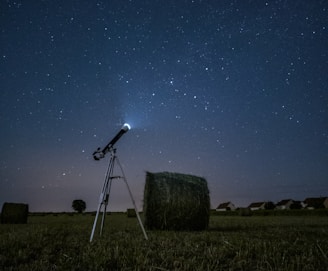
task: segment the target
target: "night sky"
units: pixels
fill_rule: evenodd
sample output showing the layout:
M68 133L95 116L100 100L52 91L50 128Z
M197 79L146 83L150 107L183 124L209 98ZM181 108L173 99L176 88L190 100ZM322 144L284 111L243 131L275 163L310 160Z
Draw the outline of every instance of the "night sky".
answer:
M116 144L118 156L138 205L141 210L146 171L155 172L165 171L192 174L206 178L210 191L212 208L225 201L231 201L237 206L246 206L255 201L303 200L307 197L328 196L328 2L302 0L268 1L236 0L224 1L180 0L49 1L22 1L0 0L0 125L0 206L5 202L28 202L31 211L72 211L71 204L74 199L84 199L88 211L96 210L109 159L93 160L92 153L99 147L104 147L127 121L132 127ZM113 184L109 210L123 210L133 207L123 181L116 180Z

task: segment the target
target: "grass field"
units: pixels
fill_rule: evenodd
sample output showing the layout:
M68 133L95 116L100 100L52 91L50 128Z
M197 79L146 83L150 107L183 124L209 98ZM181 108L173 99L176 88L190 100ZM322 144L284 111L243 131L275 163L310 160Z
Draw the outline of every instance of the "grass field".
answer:
M96 234L93 242L89 244L89 239L94 216L90 215L47 214L42 216L38 215L29 216L27 225L0 225L0 270L135 270L289 270L328 270L328 216L253 216L249 217L235 216L210 216L210 228L206 231L196 232L148 231L149 240L145 242L136 218L127 218L126 214L116 214L108 215L102 237Z

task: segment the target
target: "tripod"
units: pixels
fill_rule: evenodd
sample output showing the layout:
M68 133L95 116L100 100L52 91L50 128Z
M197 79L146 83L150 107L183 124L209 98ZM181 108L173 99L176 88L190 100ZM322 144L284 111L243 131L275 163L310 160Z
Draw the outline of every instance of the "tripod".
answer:
M102 235L105 219L108 204L113 179L123 179L126 185L131 199L134 206L135 211L138 221L143 233L146 240L148 240L148 237L144 228L140 217L131 191L127 181L125 177L123 169L116 154L116 149L110 147L109 151L111 155L106 175L104 184L99 199L99 203L97 211L92 230L90 238L90 242L92 242L94 234L97 224L99 214L103 207L102 216L100 230L100 235ZM116 161L121 171L122 176L113 176L115 163Z

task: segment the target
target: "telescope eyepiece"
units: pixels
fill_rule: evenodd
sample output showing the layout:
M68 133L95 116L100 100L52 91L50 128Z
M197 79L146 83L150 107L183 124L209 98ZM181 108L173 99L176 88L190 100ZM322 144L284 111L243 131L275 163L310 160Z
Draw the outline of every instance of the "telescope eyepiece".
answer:
M94 161L95 160L100 160L100 159L104 158L105 154L104 153L101 149L102 148L97 148L97 149L93 154Z

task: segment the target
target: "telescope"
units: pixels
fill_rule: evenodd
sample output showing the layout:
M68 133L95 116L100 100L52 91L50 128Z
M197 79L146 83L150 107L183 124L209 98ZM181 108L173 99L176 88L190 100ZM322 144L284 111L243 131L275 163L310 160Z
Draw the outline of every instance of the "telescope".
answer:
M99 160L105 157L106 153L109 152L111 154L107 171L104 184L99 198L99 202L97 211L90 237L90 242L92 242L95 231L97 224L99 213L102 212L102 217L101 221L100 234L101 236L103 230L107 207L109 202L110 191L112 186L112 181L115 179L123 179L127 187L137 218L144 235L145 239L148 240L148 237L143 226L134 198L130 189L121 165L116 154L116 150L113 146L122 136L122 135L132 128L126 122L121 129L107 145L103 149L99 148L93 153L93 157L95 160ZM115 161L118 164L121 171L121 176L112 174L117 171L114 170Z
M121 136L129 130L131 129L130 125L126 123L122 126L122 128L121 129L109 143L102 149L100 147L93 153L93 157L95 160L99 160L105 157L105 154L111 150L116 142L121 138Z

